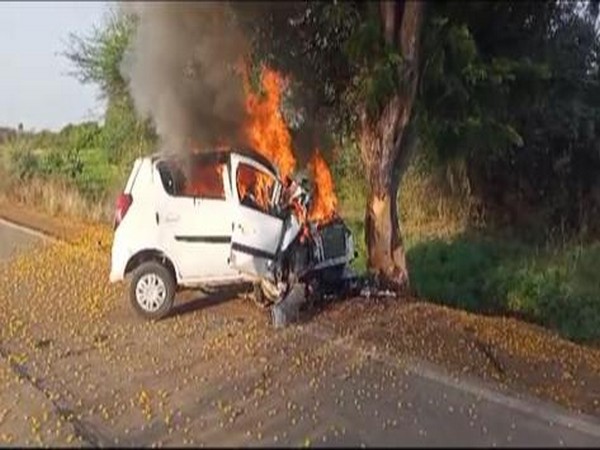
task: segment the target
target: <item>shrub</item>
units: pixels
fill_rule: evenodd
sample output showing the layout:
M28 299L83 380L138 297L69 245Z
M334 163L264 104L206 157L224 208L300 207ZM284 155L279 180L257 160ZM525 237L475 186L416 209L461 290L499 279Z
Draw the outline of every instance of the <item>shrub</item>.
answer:
M470 242L464 239L459 239L449 243L439 239L435 239L416 244L410 248L407 254L411 284L416 293L420 296L445 304L473 310L491 310L495 305L486 298L485 286L487 278L498 262L498 258L492 247L482 242Z
M8 164L7 168L10 174L18 179L22 180L29 179L35 175L39 170L40 165L39 160L35 153L29 148L16 145L9 149Z
M565 337L579 341L600 341L600 280L596 273L600 263L600 243L585 248L577 247L551 251L539 251L535 248L497 240L484 242L478 238L465 236L448 242L440 239L421 242L413 246L408 253L411 282L418 295L436 302L477 312L491 312L510 313L556 330Z

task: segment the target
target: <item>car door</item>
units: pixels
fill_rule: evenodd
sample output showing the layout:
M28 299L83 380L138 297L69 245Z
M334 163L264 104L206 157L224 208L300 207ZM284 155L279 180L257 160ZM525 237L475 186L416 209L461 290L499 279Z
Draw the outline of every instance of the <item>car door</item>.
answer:
M203 158L196 163L195 180L201 181L194 193L195 227L194 243L202 253L202 258L196 261L197 268L204 281L224 281L238 276L238 271L233 269L229 264L232 229L233 213L229 179L225 159L215 156Z
M277 215L274 208L279 190L278 181L274 174L260 164L249 158L239 157L232 159L232 176L234 180L231 187L236 201L234 215L230 262L232 267L250 276L266 277L270 279L274 279L274 261L280 247L284 229L284 220Z
M161 162L157 167L162 182L159 186L159 202L155 217L156 222L159 228L159 241L161 246L172 258L181 279L184 283L202 276L202 264L198 264L205 256L202 248L194 243L198 230L198 218L196 212L196 201L194 197L187 194L184 189L186 180L184 175L175 164Z

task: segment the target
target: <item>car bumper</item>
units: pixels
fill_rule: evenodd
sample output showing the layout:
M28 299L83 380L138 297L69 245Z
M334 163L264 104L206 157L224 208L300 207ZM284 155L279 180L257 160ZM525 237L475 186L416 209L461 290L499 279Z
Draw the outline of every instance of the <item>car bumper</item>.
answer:
M110 283L115 283L123 280L125 276L125 270L128 262L130 258L131 254L127 249L121 249L120 251L118 247L113 246L111 257L111 268L109 278Z

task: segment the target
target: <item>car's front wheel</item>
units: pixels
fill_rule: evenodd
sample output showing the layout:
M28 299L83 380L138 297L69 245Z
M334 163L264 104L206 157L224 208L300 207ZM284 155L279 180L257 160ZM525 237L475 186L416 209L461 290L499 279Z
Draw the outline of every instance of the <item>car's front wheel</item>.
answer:
M173 305L176 289L176 282L172 273L163 265L156 261L149 261L143 263L134 270L131 281L130 290L130 300L135 310L144 318L150 320L157 320L166 316L170 311Z

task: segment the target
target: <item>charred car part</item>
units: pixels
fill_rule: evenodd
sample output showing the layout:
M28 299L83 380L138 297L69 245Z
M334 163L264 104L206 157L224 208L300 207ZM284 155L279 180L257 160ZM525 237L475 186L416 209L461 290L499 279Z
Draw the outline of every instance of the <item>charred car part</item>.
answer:
M275 261L276 286L265 280L261 281L262 294L258 294L259 302L264 306L268 305L272 307L273 324L277 327L283 326L297 319L300 307L308 302L313 302L332 292L351 288L357 277L348 265L355 257L354 243L351 232L340 217L336 217L331 221L324 224L307 221L307 211L310 207L311 198L308 192L297 184L292 184L293 194L284 200L288 202L287 212L281 249Z

